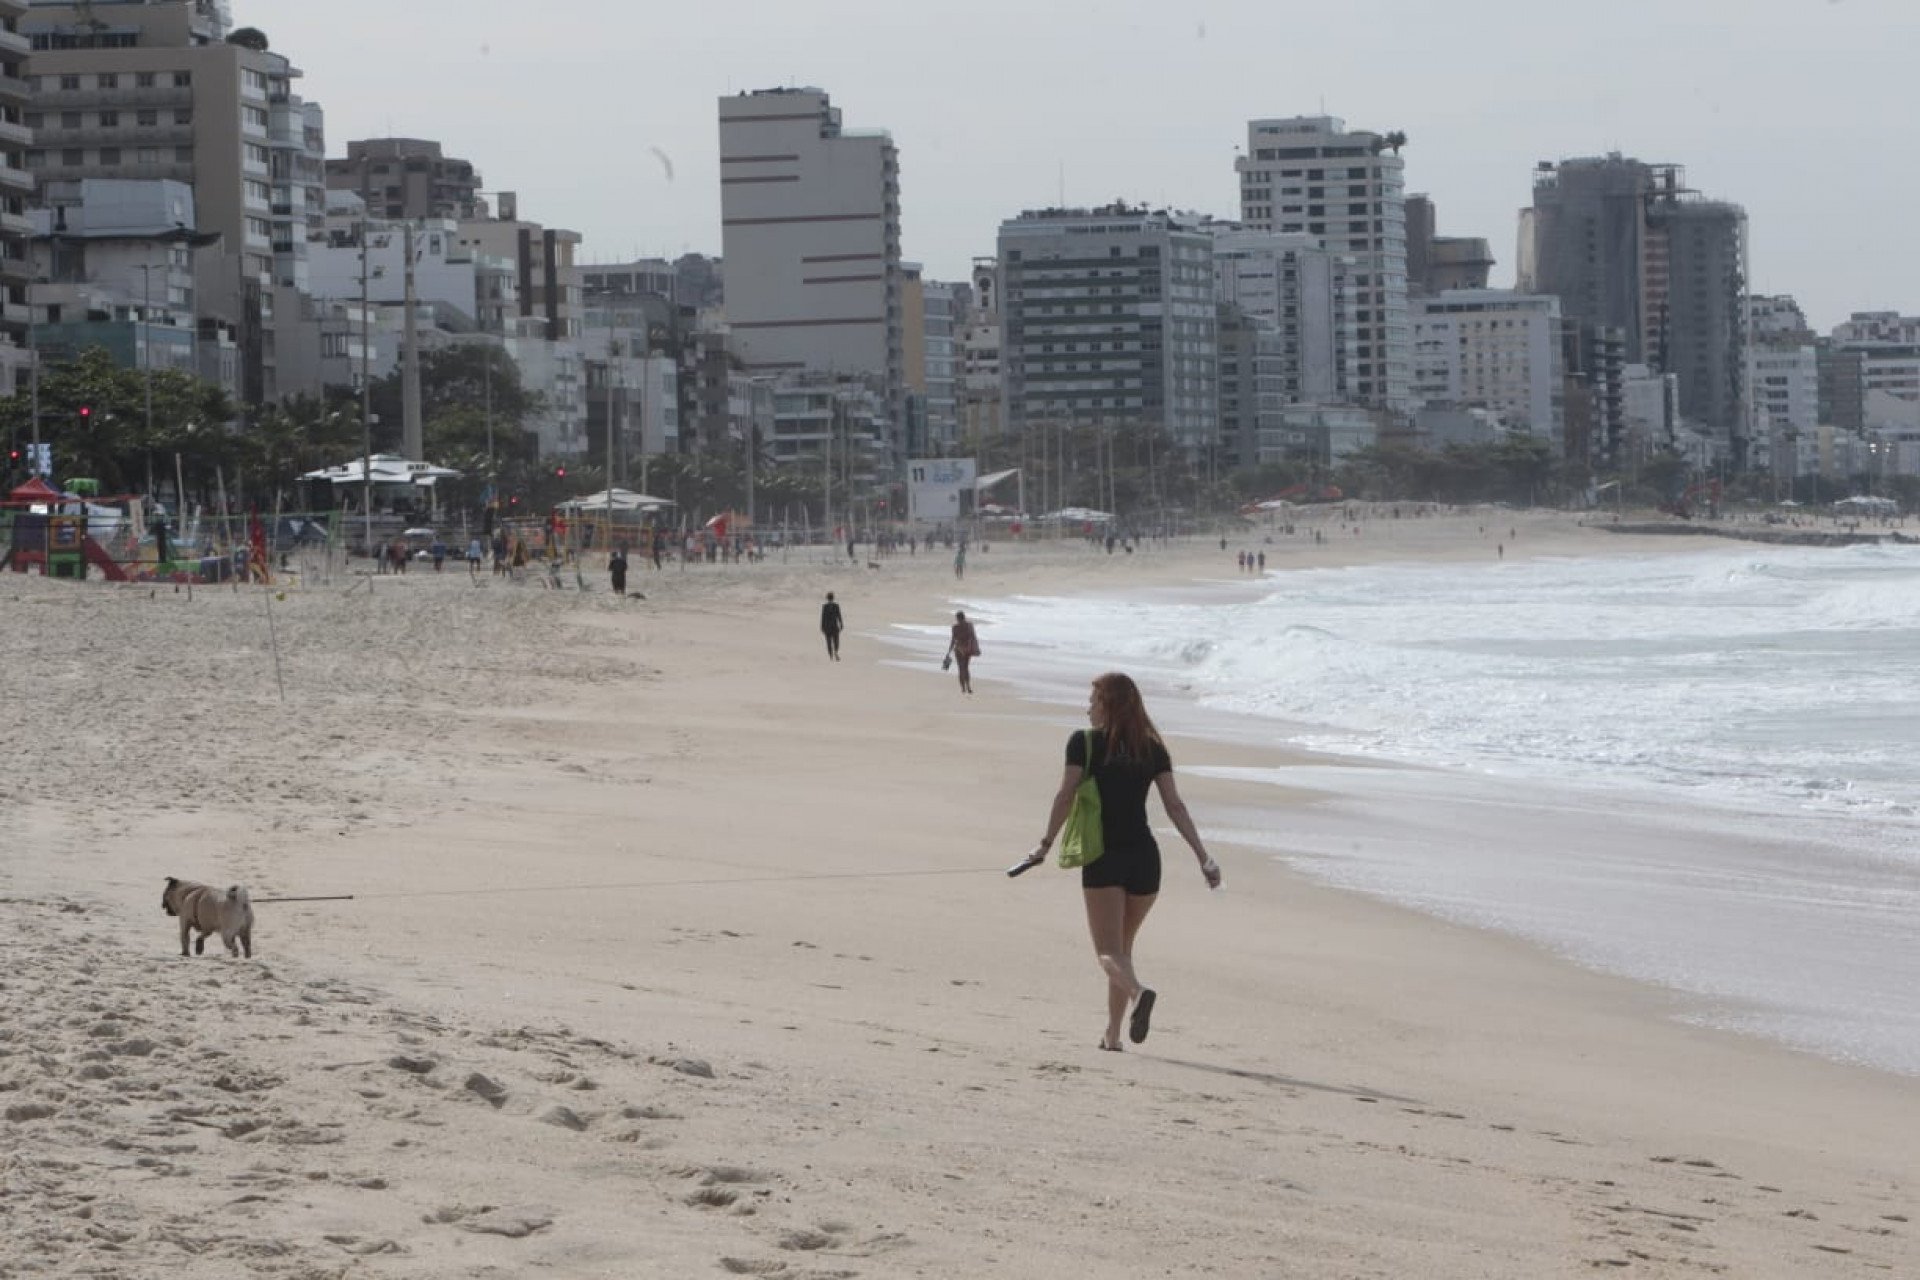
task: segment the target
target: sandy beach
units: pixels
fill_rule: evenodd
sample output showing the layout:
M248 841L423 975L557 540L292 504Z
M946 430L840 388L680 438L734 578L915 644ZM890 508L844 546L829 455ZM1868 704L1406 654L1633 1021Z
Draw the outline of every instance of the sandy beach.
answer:
M1914 1082L1675 1021L1668 994L1581 970L1526 945L1315 885L1267 857L1215 841L1228 883L1213 895L1169 831L1167 882L1137 958L1161 996L1150 1041L1123 1055L1097 1052L1104 1000L1074 877L1047 867L1010 882L1002 872L1040 835L1073 711L1024 701L996 679L990 627L972 696L887 636L948 621L956 601L1233 579L1232 551L1201 541L1108 556L1078 543L975 549L960 584L942 552L856 567L818 547L750 564L636 569L624 602L589 564L586 592L449 573L297 580L280 591L125 587L0 576L0 689L10 749L0 794L0 1276L223 1277L1044 1276L1459 1277L1920 1275ZM1612 535L1548 514L1390 520L1267 545L1270 570L1361 561L1668 552L1691 540ZM350 901L259 904L255 959L183 958L158 896L165 876L248 885L255 897L353 895ZM1312 805L1314 796L1195 775L1181 785L1204 832L1210 810ZM1288 748L1173 739L1180 767L1312 763ZM842 663L827 662L815 619L830 589L849 619Z

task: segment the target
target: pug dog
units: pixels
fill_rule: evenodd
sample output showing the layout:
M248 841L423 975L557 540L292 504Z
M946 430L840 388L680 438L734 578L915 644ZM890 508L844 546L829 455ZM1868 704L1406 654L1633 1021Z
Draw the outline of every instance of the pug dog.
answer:
M191 954L203 954L206 939L210 934L219 933L229 953L251 958L251 934L254 918L248 893L244 886L236 885L222 891L200 883L167 877L162 900L163 911L179 919L182 957L189 956L189 934L198 932Z

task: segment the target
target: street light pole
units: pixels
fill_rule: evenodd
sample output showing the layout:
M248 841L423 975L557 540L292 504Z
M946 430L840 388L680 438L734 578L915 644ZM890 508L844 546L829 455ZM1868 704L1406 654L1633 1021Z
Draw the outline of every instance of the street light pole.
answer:
M151 273L153 265L150 261L139 266L143 276L143 304L141 313L140 346L144 388L144 415L147 497L151 499L154 489L152 460L153 418L153 395L151 349Z
M364 547L369 558L374 555L372 535L371 426L370 344L371 340L369 282L370 224L363 205L360 233L361 279L361 414L363 433L363 501Z

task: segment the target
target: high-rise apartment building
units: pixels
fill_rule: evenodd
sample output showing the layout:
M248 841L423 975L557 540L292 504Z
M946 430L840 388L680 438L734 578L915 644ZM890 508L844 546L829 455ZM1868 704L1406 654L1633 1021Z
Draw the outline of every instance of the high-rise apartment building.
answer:
M373 218L420 220L433 218L466 219L477 217L482 179L470 161L444 155L440 142L403 137L349 141L346 156L327 159L323 170L327 189L350 191L360 196Z
M718 100L725 311L735 348L749 373L774 374L801 372L881 379L898 424L906 390L897 151L886 132L845 129L827 94L818 88L760 90Z
M1832 411L1822 420L1855 429L1877 427L1913 418L1920 403L1920 317L1903 316L1895 312L1857 312L1834 329L1831 341L1821 349L1822 397Z
M555 342L579 338L583 331L582 274L575 257L583 237L576 231L553 228L519 218L517 195L501 192L496 209L481 205L477 217L458 222L458 243L478 255L512 261L518 273L518 316L508 322L524 337Z
M1459 408L1482 408L1498 412L1509 430L1520 430L1560 452L1564 442L1562 328L1558 299L1550 296L1525 295L1503 290L1449 290L1414 302L1415 390L1423 402Z
M202 306L243 330L244 397L255 402L279 398L275 367L275 289L306 290L308 237L325 225L323 112L291 91L301 73L284 55L226 42L226 6L206 0L150 0L145 4L35 3L20 26L33 45L27 71L36 98L26 120L37 136L27 155L29 169L43 182L104 178L175 180L193 186L200 231L220 234L221 246L198 257Z
M1214 232L1213 256L1217 298L1276 331L1279 384L1277 390L1284 402L1332 403L1344 398L1349 377L1354 375L1358 332L1348 300L1347 281L1353 271L1353 261L1330 253L1316 236L1222 226Z
M999 312L999 263L995 257L974 258L959 345L959 430L963 440L992 441L1005 431L1001 378L1001 318Z
M1764 441L1775 473L1793 478L1808 472L1820 422L1820 364L1814 335L1795 299L1784 296L1751 296L1747 301L1752 348L1752 383L1757 443Z
M1115 204L1106 208L1032 211L1001 225L998 240L1001 296L1003 413L1011 432L1039 422L1128 423L1162 429L1184 448L1200 451L1217 441L1217 320L1211 235L1199 221Z
M1687 188L1683 168L1668 165L1654 168L1652 194L1647 207L1648 260L1662 269L1649 271L1646 292L1646 340L1656 366L1679 376L1683 416L1729 444L1735 469L1748 465L1753 423L1747 421L1748 342L1746 257L1748 220L1741 206L1706 198Z
M1521 289L1559 297L1563 314L1579 328L1583 362L1597 360L1592 344L1620 335L1623 361L1678 375L1684 418L1718 438L1736 467L1745 464L1751 424L1747 421L1746 216L1737 205L1706 199L1687 187L1682 167L1650 164L1614 154L1542 163L1535 172L1533 207L1523 215ZM1602 440L1602 453L1616 441Z
M932 452L945 453L956 447L959 437L959 388L961 373L960 341L965 322L967 286L958 283L929 280L923 282L924 305L923 320L924 387L927 445Z
M1535 170L1532 209L1522 218L1523 235L1531 247L1523 246L1519 291L1557 296L1564 315L1592 328L1612 328L1623 336L1627 363L1648 361L1646 294L1649 231L1646 213L1653 181L1653 166L1617 154L1542 163Z
M30 366L28 354L32 272L27 245L33 229L27 217L27 205L35 190L35 181L25 162L34 138L25 121L31 105L28 83L22 74L31 43L19 33L19 21L28 10L24 0L0 0L0 395L26 384Z
M1303 233L1319 238L1329 252L1353 259L1355 362L1347 395L1357 403L1401 413L1412 411L1404 162L1397 151L1403 137L1348 130L1338 117L1316 116L1250 121L1245 153L1234 162L1240 185L1241 221L1254 230Z

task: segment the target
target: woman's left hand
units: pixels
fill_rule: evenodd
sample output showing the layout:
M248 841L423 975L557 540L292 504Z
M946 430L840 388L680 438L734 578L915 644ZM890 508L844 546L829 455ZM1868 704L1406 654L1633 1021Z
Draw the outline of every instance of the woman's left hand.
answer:
M1203 861L1201 868L1203 875L1211 889L1217 890L1222 885L1222 872L1218 863L1210 857Z

